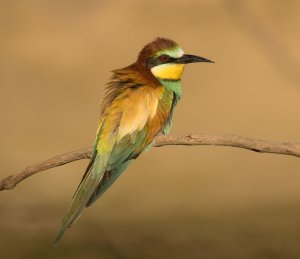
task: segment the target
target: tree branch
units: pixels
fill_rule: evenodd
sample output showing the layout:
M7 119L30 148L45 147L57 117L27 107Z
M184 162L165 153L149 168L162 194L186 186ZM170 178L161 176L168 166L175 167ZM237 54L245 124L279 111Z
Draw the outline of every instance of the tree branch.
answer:
M198 145L204 145L227 146L241 148L263 153L273 153L300 157L300 144L294 143L273 142L232 135L195 135L192 134L181 136L173 135L159 135L156 137L154 146L158 147L170 145L185 145L189 146ZM12 175L0 181L0 191L5 190L13 189L17 184L33 174L69 163L77 160L88 159L91 154L92 148L85 148L56 156L34 165L27 167L20 173Z

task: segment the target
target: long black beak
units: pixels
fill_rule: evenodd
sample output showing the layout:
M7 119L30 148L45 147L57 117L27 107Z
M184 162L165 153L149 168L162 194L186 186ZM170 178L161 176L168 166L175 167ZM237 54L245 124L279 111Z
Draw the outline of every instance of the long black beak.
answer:
M215 62L208 59L201 57L193 55L184 54L182 57L178 58L177 58L175 62L181 64L186 64L190 63L203 62L213 63Z

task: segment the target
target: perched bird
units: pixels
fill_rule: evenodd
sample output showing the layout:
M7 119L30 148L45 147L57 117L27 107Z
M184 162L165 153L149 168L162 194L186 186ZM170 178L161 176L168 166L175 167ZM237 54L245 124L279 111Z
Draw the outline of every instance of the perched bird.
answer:
M62 226L54 243L56 245L65 231L78 217L84 208L89 206L99 198L139 155L152 144L155 137L160 132L166 134L170 130L174 108L182 96L181 77L186 64L197 62L214 62L202 57L185 54L180 46L172 40L163 38L157 38L142 49L139 54L136 62L124 68L113 71L113 76L107 87L102 105L98 130L89 164L74 196L71 204L63 220Z

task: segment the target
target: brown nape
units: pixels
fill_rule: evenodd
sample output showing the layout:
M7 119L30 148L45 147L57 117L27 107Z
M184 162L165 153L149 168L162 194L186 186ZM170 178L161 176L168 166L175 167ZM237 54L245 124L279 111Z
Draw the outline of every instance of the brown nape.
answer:
M160 38L158 37L153 41L149 43L140 51L137 62L138 63L141 65L146 65L148 58L153 56L156 53L162 50L176 47L178 44L172 40L164 38Z

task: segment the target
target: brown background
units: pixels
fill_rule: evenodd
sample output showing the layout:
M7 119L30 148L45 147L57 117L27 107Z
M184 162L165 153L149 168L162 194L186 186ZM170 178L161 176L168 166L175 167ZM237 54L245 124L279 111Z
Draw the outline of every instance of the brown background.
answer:
M296 0L282 1L271 0L263 1L137 1L24 1L0 1L0 54L1 178L54 155L92 145L95 135L101 98L112 69L123 67L133 62L142 46L158 36L169 37L178 42L187 53L200 55L215 60L215 64L192 64L186 70L183 79L183 98L176 111L172 133L181 134L188 133L209 134L228 133L269 140L299 142L300 78L298 73L300 58L300 2ZM1 258L300 258L300 158L258 153L226 147L173 147L153 148L149 153L142 155L100 200L85 212L82 218L67 232L58 248L52 248L51 244L88 161L80 161L41 173L23 182L15 190L0 192L0 240Z

